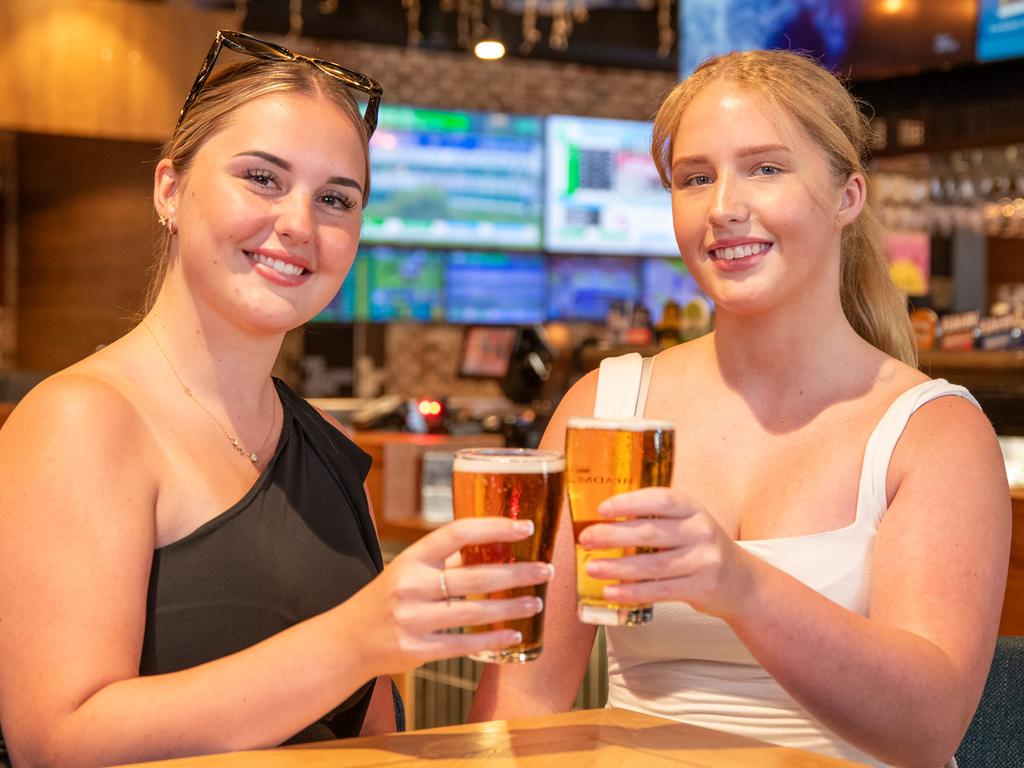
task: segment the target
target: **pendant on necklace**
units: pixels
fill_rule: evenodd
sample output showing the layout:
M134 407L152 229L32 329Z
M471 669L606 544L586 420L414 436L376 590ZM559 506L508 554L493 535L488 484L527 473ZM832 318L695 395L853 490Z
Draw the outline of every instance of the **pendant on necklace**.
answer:
M249 452L248 455L245 449L234 436L229 436L229 441L232 447L242 456L248 459L252 464L256 465L258 462L258 455L254 452Z

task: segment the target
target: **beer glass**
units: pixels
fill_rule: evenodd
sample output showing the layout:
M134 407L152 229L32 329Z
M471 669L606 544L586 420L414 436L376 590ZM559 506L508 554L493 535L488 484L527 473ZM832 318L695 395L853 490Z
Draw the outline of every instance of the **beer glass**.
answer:
M653 606L620 604L606 600L603 596L603 588L618 581L592 578L586 574L585 565L593 559L616 558L651 550L638 548L583 549L578 543L580 533L595 522L609 522L598 517L597 507L610 496L650 486L669 486L672 474L675 427L672 422L635 418L616 420L593 418L572 418L567 423L566 442L567 486L576 552L577 594L578 617L584 623L614 625L640 625L649 623L653 616Z
M460 450L455 453L453 464L453 504L455 518L500 516L533 521L535 529L531 537L517 542L467 546L461 550L462 562L466 565L539 561L550 563L563 494L565 459L561 453L553 451L493 448ZM518 630L522 635L522 643L508 648L471 655L474 660L493 662L525 662L538 657L542 649L543 611L532 617L466 628L466 632L476 633L501 629ZM546 597L546 584L512 589L486 595L468 595L467 599L503 599L528 596Z

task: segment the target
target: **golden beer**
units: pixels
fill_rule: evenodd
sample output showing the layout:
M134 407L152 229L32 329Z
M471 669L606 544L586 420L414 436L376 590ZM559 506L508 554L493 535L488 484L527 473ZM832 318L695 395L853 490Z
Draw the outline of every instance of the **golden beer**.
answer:
M639 418L618 420L591 418L573 418L568 421L566 438L567 486L575 542L581 532L594 523L604 521L597 515L597 506L611 496L645 487L670 485L673 465L675 429L673 423ZM603 596L604 586L619 582L592 578L585 571L586 563L594 559L617 558L638 553L638 548L585 549L576 544L578 616L584 623L637 625L650 623L653 615L653 605L624 605L607 601Z
M461 549L462 563L466 565L538 561L551 562L563 493L565 458L558 452L521 449L468 449L456 452L453 464L453 505L456 518L500 516L533 521L535 529L532 537L516 542L469 546ZM499 651L489 651L470 656L479 661L502 662L526 662L540 655L543 644L543 612L532 617L487 625L465 628L466 632L476 633L501 629L513 629L522 633L522 643ZM467 599L505 599L526 596L546 597L546 584L512 589L486 595L468 595Z

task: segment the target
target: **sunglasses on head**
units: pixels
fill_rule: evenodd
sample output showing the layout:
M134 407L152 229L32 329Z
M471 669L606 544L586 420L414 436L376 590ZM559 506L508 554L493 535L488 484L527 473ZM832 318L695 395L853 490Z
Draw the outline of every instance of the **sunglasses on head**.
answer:
M380 102L383 90L378 82L360 73L326 60L308 57L276 44L261 40L245 33L221 30L217 34L182 108L176 126L176 131L207 83L220 53L226 47L243 54L266 60L303 61L359 92L366 95L367 101L362 117L369 138L376 129Z

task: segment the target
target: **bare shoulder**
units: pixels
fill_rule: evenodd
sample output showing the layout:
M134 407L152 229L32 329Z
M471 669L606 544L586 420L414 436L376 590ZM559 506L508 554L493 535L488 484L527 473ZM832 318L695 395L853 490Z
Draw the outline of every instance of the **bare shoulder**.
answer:
M7 469L0 478L0 494L7 509L38 504L42 497L52 498L62 487L69 494L72 485L83 494L131 490L134 498L143 492L148 499L156 493L155 479L145 469L150 443L146 422L126 392L105 376L80 368L55 374L38 385L19 403L0 431L0 465Z
M21 439L32 434L46 435L51 441L58 436L62 439L78 442L82 435L102 436L114 433L121 438L129 438L141 425L141 419L136 405L125 391L108 377L85 368L66 370L49 377L32 389L13 411L1 434L16 433Z
M934 493L957 490L959 495L969 495L991 501L1005 498L1008 509L1009 490L1002 456L994 430L984 412L970 400L952 392L935 398L921 405L910 418L895 448L890 465L888 484L892 492L906 485L911 487L932 488Z
M562 450L564 443L564 439L567 421L574 417L591 415L594 409L599 371L595 369L586 374L573 385L560 401L546 428L539 447L547 449Z

